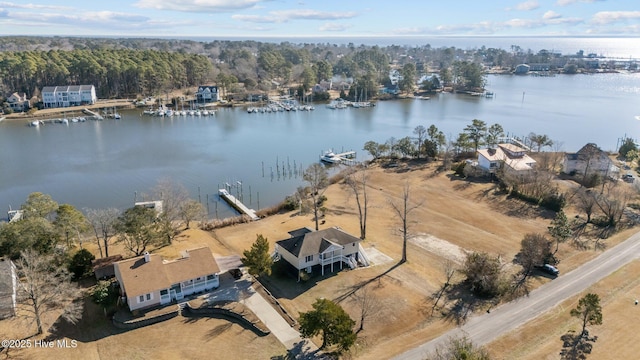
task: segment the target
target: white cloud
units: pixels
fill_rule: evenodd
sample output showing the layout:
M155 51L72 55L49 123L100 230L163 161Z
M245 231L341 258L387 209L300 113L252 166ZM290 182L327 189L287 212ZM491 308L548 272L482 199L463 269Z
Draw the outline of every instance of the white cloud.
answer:
M42 5L29 3L25 4L18 4L10 2L0 2L0 8L7 8L30 9L38 9L61 10L68 10L73 8L65 6L47 5Z
M557 0L556 5L561 6L565 6L573 4L578 2L587 3L593 3L597 1L605 1L603 0Z
M561 15L553 11L548 11L544 13L543 18L543 19L547 20L560 18L561 16Z
M622 22L629 20L640 20L640 11L603 11L595 14L592 18L592 22L599 25L604 25L613 23Z
M160 10L166 10L188 12L226 12L255 7L257 5L262 2L270 0L140 0L133 5L140 8L148 8Z
M537 0L530 0L518 4L515 6L516 10L524 11L528 11L537 9L540 6Z
M233 19L246 22L269 23L281 23L288 22L292 20L329 20L346 19L355 17L358 14L354 12L325 12L313 10L295 9L297 10L286 10L272 11L267 15L243 15L237 14L232 16Z
M330 23L326 23L319 27L319 31L343 31L351 27L350 25L346 24L331 22Z

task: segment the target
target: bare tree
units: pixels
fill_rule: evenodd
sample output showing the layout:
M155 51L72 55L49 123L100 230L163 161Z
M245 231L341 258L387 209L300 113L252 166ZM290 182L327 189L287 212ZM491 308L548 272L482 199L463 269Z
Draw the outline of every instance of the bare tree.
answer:
M201 221L206 218L206 210L204 206L199 202L193 199L189 199L180 206L180 211L181 217L185 224L186 229L190 229L190 221Z
M21 257L16 264L21 280L21 299L25 304L25 312L21 315L36 323L38 335L43 333L43 318L46 313L63 310L61 317L74 324L80 319L82 312L82 307L79 302L73 301L80 296L80 292L75 285L70 282L70 274L62 267L56 265L53 261L53 256L40 254L30 249L21 252Z
M102 248L104 247L104 256L109 257L109 242L116 234L115 224L121 211L114 208L108 208L106 209L85 209L87 220L93 229L95 234L96 240L101 257L103 256L103 252Z
M413 131L413 132L417 137L417 151L418 159L420 158L423 151L423 143L425 139L427 133L427 129L423 126L422 125L418 125Z
M577 190L576 197L577 201L576 201L578 209L584 212L587 217L586 222L587 223L591 222L591 218L596 207L596 193L589 189L582 187Z
M389 201L393 209L401 223L401 227L400 231L403 238L402 257L400 263L403 263L407 261L407 243L409 236L411 218L410 217L411 213L417 208L421 206L423 202L415 203L411 204L410 193L410 186L407 181L403 187L403 191L400 203Z
M124 213L118 217L115 228L118 234L118 241L122 243L124 247L136 256L142 255L150 245L158 243L163 231L158 231L158 225L155 210L140 206L135 206L124 211Z
M440 288L436 294L434 303L432 307L432 316L439 301L446 291L451 284L451 282L456 271L456 266L454 262L448 259L442 263L442 267L443 273L445 277L445 281Z
M309 185L313 202L313 206L315 223L315 231L319 230L319 220L318 211L320 206L319 201L328 184L328 176L327 171L320 163L314 163L307 168L303 174L303 178Z
M347 175L344 182L350 187L355 197L358 210L358 214L360 230L360 239L364 240L366 236L366 228L368 208L367 183L368 179L368 175L366 171L366 167L363 167L360 172L362 176L356 179L356 172L353 172Z
M358 332L362 331L364 328L364 324L365 320L373 318L379 312L382 307L382 305L379 298L371 291L370 286L365 286L353 293L351 300L356 303L360 310L360 324Z
M604 213L607 218L608 225L614 227L619 223L624 213L626 207L632 196L632 193L628 186L620 185L616 182L606 182L605 187L603 184L603 191L600 195L596 196L596 204L600 210Z
M182 218L181 209L184 204L189 200L189 195L187 190L183 186L168 179L161 179L154 188L154 198L162 200L162 212L159 218L159 222L162 234L165 238L167 243L170 244L179 232L180 222Z
M542 266L552 256L551 251L551 243L544 235L537 233L530 233L525 235L521 242L521 247L520 251L516 256L517 262L522 266L522 270L520 273L522 277L522 281L525 281L531 274L536 266Z

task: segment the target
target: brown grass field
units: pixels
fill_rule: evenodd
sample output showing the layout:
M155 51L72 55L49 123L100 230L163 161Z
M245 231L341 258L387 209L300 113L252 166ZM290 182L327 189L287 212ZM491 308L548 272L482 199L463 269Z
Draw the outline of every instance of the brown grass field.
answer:
M437 292L444 280L442 264L446 259L460 261L460 251L484 251L500 255L508 270L524 235L531 232L544 232L555 214L497 194L494 183L469 181L435 171L435 166L418 163L401 164L397 167L385 169L375 164L369 168L368 194L370 203L366 239L362 245L372 254L374 250L390 257L391 261L378 263L366 268L339 271L298 283L294 277L272 275L265 284L291 314L308 311L315 299L322 297L338 301L359 325L359 309L349 295L366 285L378 303L374 315L366 319L356 345L346 357L362 359L380 359L389 358L430 339L455 326L457 318L445 315L457 298L444 298L432 316L432 295ZM284 349L272 335L260 338L236 325L225 325L224 321L204 319L187 323L180 317L169 321L129 332L90 336L69 354L74 358L172 358L178 355L184 358L198 358L198 354L229 353L225 358L249 358L262 359L285 353ZM267 237L273 249L275 241L288 238L287 231L306 226L314 228L313 216L295 211L268 217L259 221L215 230L209 233L198 230L187 230L172 245L153 251L169 258L177 256L181 250L207 244L216 255L242 254L255 241L257 233ZM571 320L562 318L578 300L574 299L546 315L565 319L551 330L539 319L532 322L532 330L523 331L517 349L509 349L510 340L499 340L490 345L490 351L498 358L557 358L561 345L559 337L568 326L576 326ZM338 226L355 236L359 236L357 210L354 197L345 185L339 183L329 187L325 194L327 211L320 228ZM600 337L590 358L596 358L600 349L617 347L605 335L614 324L612 312L623 311L624 305L610 308L619 297L629 303L638 289L638 281L630 285L622 275L607 291L620 293L607 302L604 325L593 330ZM399 201L405 183L411 188L411 204L420 204L411 214L410 233L428 241L409 240L408 262L397 267L402 245L398 219L389 203ZM567 272L599 254L593 250L577 250L567 244L561 244L559 253L561 272ZM606 248L626 238L636 230L632 228L619 232L603 242ZM106 332L99 321L95 326L85 322L86 332ZM47 352L29 352L29 358L47 358ZM531 286L536 287L550 279L542 277L533 279ZM464 290L457 295L468 303L474 300ZM475 301L477 311L483 311L489 304ZM110 254L125 253L118 245L111 247ZM640 265L635 264L622 270L632 274ZM0 334L7 328L7 321L1 321ZM568 208L568 216L572 218L576 211ZM601 284L608 284L619 272Z

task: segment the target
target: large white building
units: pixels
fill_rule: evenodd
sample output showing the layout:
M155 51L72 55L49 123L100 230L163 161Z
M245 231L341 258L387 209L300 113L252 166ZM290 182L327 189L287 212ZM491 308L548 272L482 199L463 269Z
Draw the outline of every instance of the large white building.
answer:
M93 85L73 85L69 86L48 86L43 88L41 93L42 95L42 100L45 108L54 108L74 106L93 104L96 104L97 98L95 88Z

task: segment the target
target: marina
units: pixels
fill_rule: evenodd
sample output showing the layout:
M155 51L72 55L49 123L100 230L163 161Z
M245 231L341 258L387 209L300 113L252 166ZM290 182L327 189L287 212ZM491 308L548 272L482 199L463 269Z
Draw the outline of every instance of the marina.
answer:
M640 74L603 74L547 77L489 75L487 90L501 94L492 98L447 93L431 94L429 101L405 100L381 101L371 108L333 110L320 103L315 104L315 111L280 111L256 115L247 113L247 107L217 107L215 116L159 116L143 116L145 108L118 109L122 120L90 121L88 114L72 116L86 116L87 122L75 122L68 111L69 126L36 120L38 127L29 127L30 120L5 120L0 123L0 206L18 208L32 191L49 194L58 202L71 204L78 208L129 208L136 194L149 193L160 179L167 178L182 185L209 210L209 217L237 216L237 212L218 195L218 190L231 179L243 180L244 188L229 191L247 206L257 211L277 204L305 183L301 174L310 164L319 162L325 151L331 149L337 154L351 149L357 152L354 162L369 160L369 154L361 149L367 141L385 143L391 139L414 138L413 130L419 125L426 127L434 125L452 140L474 119L501 125L509 136L525 137L531 132L548 135L562 151L576 151L589 141L606 150L615 150L617 139L626 134L636 138L639 130L637 98L640 93ZM347 164L327 164L330 172L338 171Z

